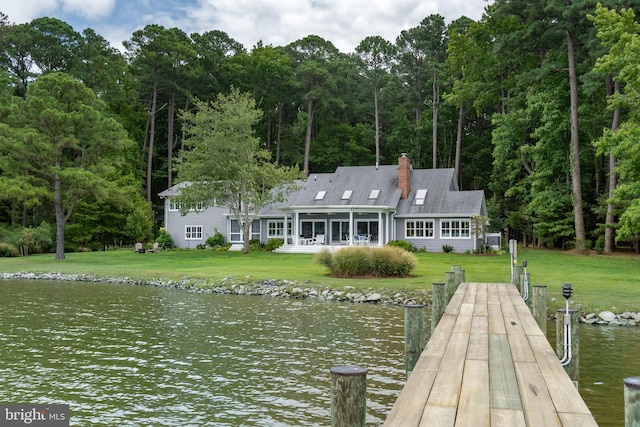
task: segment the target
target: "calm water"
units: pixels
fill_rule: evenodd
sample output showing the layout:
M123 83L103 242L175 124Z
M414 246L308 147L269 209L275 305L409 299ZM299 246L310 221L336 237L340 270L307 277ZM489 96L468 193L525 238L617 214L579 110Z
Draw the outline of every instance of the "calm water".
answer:
M403 348L404 332L402 308L253 297L207 295L159 288L103 284L18 281L0 281L0 402L70 403L72 425L95 426L173 425L188 426L316 426L330 424L330 391L329 368L349 363L367 368L367 412L369 425L379 425L389 411L405 379ZM639 328L581 328L581 391L601 426L623 425L622 378L640 375Z

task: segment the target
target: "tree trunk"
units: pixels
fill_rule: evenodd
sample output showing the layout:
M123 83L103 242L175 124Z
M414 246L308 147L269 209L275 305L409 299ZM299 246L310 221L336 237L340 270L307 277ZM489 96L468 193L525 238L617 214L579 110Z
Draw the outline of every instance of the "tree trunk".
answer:
M56 223L56 249L55 260L61 260L65 259L64 243L65 236L64 211L63 213L61 182L59 175L56 173L54 177L54 204ZM59 161L57 165L59 168Z
M170 188L172 185L172 178L173 170L172 166L173 160L174 136L175 103L175 91L171 91L168 108L168 113L167 150L168 162L167 160L168 176L167 188Z
M436 170L437 164L437 146L438 130L439 96L439 90L437 78L437 73L438 72L434 71L433 82L433 94L432 117L432 168Z
M459 107L458 123L455 154L454 174L458 181L458 185L461 187L462 183L462 179L460 170L461 168L460 161L461 163L461 150L463 134L464 103L462 100Z
M611 153L609 156L609 181L607 209L605 221L604 246L604 253L612 253L614 249L615 235L613 226L615 221L614 208L611 200L613 197L617 184L617 176L615 171L616 159ZM611 128L612 132L614 132L618 129L620 122L620 107L615 109ZM620 82L614 82L614 93L618 93L620 90Z
M378 95L378 91L377 84L374 84L374 107L375 129L375 140L376 168L378 168L380 161L380 133L379 118Z
M586 239L584 227L583 206L581 187L580 151L579 138L578 107L578 92L577 73L575 61L575 57L574 38L570 31L567 31L567 39L570 93L571 115L571 160L572 192L574 211L575 237L575 248L579 251L584 251Z
M312 132L312 128L314 112L314 102L312 98L309 98L308 101L307 116L306 133L305 138L305 142L304 161L303 168L305 176L309 176L309 161L311 140Z
M146 190L147 202L151 203L152 197L152 166L154 145L155 127L155 117L157 105L157 83L155 80L153 84L152 103L150 115L150 127L149 142L147 158L147 163Z
M281 103L278 108L278 123L277 127L276 148L276 155L275 164L279 166L280 159L281 137L282 133L283 113L284 105L285 104Z

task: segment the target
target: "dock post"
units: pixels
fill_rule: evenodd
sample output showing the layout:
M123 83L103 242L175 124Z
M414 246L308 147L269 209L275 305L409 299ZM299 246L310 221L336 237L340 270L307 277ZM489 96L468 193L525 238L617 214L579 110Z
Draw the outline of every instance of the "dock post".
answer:
M527 272L523 274L523 286L525 286L528 288L524 291L528 297L526 301L525 302L526 304L529 308L531 310L533 306L532 287L531 283L530 274L531 273Z
M420 304L407 304L403 307L405 308L405 359L406 375L408 379L424 348L425 344L424 315L424 305Z
M512 284L516 286L521 295L523 295L523 279L524 281L523 274L524 268L520 265L514 265L513 267L513 271L514 271Z
M433 333L439 321L444 313L446 307L445 300L445 284L442 282L433 282L432 287L433 287L432 296L432 314L431 329L431 333Z
M579 379L579 312L575 309L569 309L572 334L570 342L571 348L571 353L572 357L570 362L564 366L566 372L577 387ZM563 357L564 349L564 321L565 309L558 309L556 317L556 353L560 359Z
M351 426L358 427L366 427L366 381L367 369L355 366L338 366L331 368L331 427L338 427Z
M547 287L543 285L534 285L533 288L532 309L532 313L538 325L546 337L547 331Z
M453 271L446 271L445 274L445 303L448 304L455 292L457 287L456 282L456 273Z
M455 290L460 284L460 283L464 282L464 269L463 271L461 265L451 265L451 269L455 274Z
M625 427L640 427L640 377L630 377L623 380L624 385L625 417Z

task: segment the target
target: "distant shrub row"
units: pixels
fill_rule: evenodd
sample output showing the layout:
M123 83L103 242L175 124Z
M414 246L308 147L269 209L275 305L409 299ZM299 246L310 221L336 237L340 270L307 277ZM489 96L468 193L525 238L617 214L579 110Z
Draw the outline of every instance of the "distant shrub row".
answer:
M375 248L365 246L361 247L347 247L332 253L326 249L315 256L315 262L326 267L335 277L364 277L368 276L383 277L406 277L417 267L417 260L413 254L401 248L389 246Z

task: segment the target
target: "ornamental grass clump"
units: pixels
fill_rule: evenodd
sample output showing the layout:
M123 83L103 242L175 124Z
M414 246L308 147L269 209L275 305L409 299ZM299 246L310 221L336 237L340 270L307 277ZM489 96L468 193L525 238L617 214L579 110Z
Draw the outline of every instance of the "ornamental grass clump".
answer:
M336 277L365 277L369 276L380 277L407 277L417 267L417 258L411 253L403 249L396 247L381 247L377 248L369 247L347 247L332 253L327 250L325 250L315 256L315 262L328 268L332 275Z

